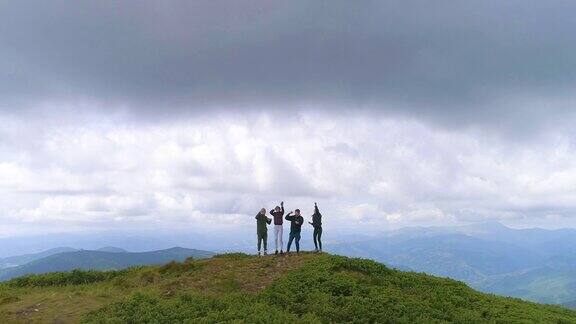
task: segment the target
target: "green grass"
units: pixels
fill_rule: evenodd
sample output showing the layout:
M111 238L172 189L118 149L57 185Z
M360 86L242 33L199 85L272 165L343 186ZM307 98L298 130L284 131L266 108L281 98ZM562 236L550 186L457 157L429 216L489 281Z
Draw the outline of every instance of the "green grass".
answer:
M126 273L126 271L92 271L75 270L68 272L57 272L40 275L27 275L13 279L7 282L7 285L11 287L39 287L58 286L73 285L88 284L112 279Z
M319 323L342 322L373 323L438 323L443 322L478 323L576 323L576 312L556 306L538 304L480 293L457 281L420 274L393 270L373 261L320 254L306 254L259 258L242 254L227 254L204 260L190 260L180 263L174 262L163 266L135 268L115 273L70 275L73 280L36 279L29 282L54 282L50 285L28 284L15 285L13 281L0 286L0 317L6 322L55 322L118 323L194 323L235 322L258 323ZM61 278L50 273L47 277Z

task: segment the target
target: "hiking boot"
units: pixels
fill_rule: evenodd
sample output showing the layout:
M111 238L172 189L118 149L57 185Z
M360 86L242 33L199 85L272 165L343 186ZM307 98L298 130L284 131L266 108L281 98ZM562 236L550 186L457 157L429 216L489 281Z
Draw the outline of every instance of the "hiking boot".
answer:
M261 252L259 250L257 255L260 256L261 256Z
M278 255L278 250L275 250L275 255Z
M284 254L285 253L281 250L280 249L280 254Z

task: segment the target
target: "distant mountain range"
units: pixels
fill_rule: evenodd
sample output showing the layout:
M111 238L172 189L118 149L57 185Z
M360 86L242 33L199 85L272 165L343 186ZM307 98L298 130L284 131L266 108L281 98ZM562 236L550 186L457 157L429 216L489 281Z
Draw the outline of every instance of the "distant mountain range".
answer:
M60 271L67 271L75 269L110 270L116 270L138 265L142 265L163 264L172 261L182 261L189 257L197 259L210 257L215 254L209 251L181 248L177 247L164 250L145 252L130 252L117 248L108 247L97 250L75 250L69 251L70 248L64 248L54 249L37 254L8 258L7 259L20 261L25 259L32 260L11 268L0 269L0 281L7 280L20 276L30 274L37 274Z
M129 252L121 248L115 247L103 247L98 249L95 251L108 252L116 253L120 253Z
M22 255L3 258L0 258L0 269L10 268L19 266L30 262L36 260L40 259L56 254L68 252L80 251L81 250L69 247L58 247L41 252L37 253L27 254ZM103 247L95 250L95 251L114 252L128 252L122 248L114 247Z
M463 226L443 227L415 227L386 232L376 236L338 236L338 242L325 241L325 250L344 255L373 259L398 269L420 272L462 280L474 288L482 291L545 303L564 304L568 306L576 306L576 229L549 230L541 229L513 229L496 222ZM113 247L107 247L94 250L76 250L67 246L38 253L0 258L0 281L24 274L77 269L118 269L136 265L165 263L171 260L182 260L189 256L199 258L213 256L212 252L179 248L136 253ZM230 249L236 248L242 251L243 244L230 245ZM124 246L143 246L124 241ZM327 227L325 237L330 240L330 232ZM212 239L220 244L224 244L218 239Z
M15 267L29 262L49 256L55 254L67 252L77 251L76 249L67 247L59 247L61 248L56 248L37 253L26 254L22 255L3 258L0 258L0 269Z
M576 230L570 229L553 230L535 229L513 229L495 222L455 227L426 227L406 228L386 233L366 240L343 244L328 246L327 250L338 254L368 258L416 271L462 280L478 290L503 295L517 297L539 302L560 304L567 303L576 303Z
M562 306L567 307L565 308L576 309L576 299L575 301L567 302L568 303L563 303Z

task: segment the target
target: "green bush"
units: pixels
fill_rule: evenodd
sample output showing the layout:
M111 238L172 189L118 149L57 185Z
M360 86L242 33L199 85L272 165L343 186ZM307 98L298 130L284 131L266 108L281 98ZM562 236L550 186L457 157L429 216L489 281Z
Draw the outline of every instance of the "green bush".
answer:
M145 285L151 284L157 282L160 278L160 277L159 273L158 273L152 269L149 269L142 271L139 276L139 282Z
M84 320L87 323L209 323L239 321L249 323L292 323L301 322L298 317L283 310L260 302L256 297L244 294L232 294L219 298L205 296L197 294L188 294L172 299L165 299L143 294L136 294L125 302L115 303L100 310L87 315Z
M375 276L382 275L391 274L394 270L389 269L385 265L376 262L372 260L357 258L349 258L341 256L332 256L331 258L332 266L333 270L337 271L340 270L347 270L354 271Z
M119 276L113 279L112 280L112 284L116 287L123 289L128 289L134 287L134 285L124 276Z
M198 293L179 295L169 298L161 298L151 295L137 294L124 301L113 303L86 316L84 320L91 323L204 323L227 322L265 323L335 323L344 322L367 323L435 323L446 322L469 323L524 323L531 322L554 323L576 323L576 313L564 308L528 303L515 299L492 296L476 292L460 282L414 273L408 273L392 270L373 261L325 255L315 257L297 269L290 271L257 294L242 293L233 283L222 282L227 285L218 296L209 296ZM235 259L244 257L241 253L219 257Z
M86 271L77 269L69 272L56 272L39 275L28 275L10 280L6 283L11 287L37 287L58 286L73 285L88 284L112 279L126 272L126 270L118 271L91 271L93 270Z

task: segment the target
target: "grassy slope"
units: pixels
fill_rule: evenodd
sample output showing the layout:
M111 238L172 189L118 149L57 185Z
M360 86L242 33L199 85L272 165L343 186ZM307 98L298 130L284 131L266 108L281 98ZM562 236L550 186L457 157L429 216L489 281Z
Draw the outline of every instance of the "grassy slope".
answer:
M576 323L576 312L554 306L547 306L479 293L456 281L419 274L391 270L376 262L325 255L304 254L296 256L259 258L236 254L182 263L172 263L162 267L143 267L103 275L98 272L39 276L0 285L0 319L11 321L75 322L81 320L92 322L170 322L179 321L208 322L242 320L249 322L341 322L346 321L369 322L525 322ZM76 284L62 286L62 282L72 282ZM83 281L94 281L88 284L77 284Z

